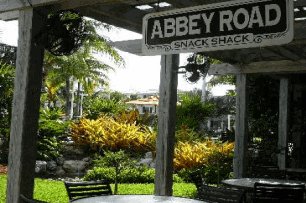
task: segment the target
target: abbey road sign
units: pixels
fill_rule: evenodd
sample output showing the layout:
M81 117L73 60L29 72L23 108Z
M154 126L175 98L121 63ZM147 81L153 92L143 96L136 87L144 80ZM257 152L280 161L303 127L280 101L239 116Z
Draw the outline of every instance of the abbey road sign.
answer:
M186 52L201 52L221 50L268 46L284 44L288 43L293 40L293 27L294 19L293 0L239 0L237 1L231 1L220 3L166 11L164 12L152 13L145 16L143 20L143 31L142 50L145 55L149 55L172 54Z

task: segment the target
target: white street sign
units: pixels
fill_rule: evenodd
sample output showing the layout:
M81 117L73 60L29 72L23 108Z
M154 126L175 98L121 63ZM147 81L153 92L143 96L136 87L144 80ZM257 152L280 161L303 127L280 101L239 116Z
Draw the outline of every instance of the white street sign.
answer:
M293 33L294 13L293 0L239 0L237 1L231 1L220 3L173 10L145 15L143 22L143 35L142 50L145 55L150 55L173 54L185 52L204 52L220 50L235 49L258 47L286 44L293 40Z

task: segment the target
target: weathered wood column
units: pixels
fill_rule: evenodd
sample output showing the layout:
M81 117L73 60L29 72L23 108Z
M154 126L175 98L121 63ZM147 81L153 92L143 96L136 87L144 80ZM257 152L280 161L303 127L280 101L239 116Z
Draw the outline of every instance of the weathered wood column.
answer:
M286 167L286 157L287 149L288 129L288 113L289 85L289 79L285 78L281 78L280 80L279 99L279 113L278 134L278 148L279 152L278 157L278 165L280 169L284 170Z
M172 196L173 174L173 158L174 150L175 128L176 109L177 97L177 82L178 84L177 72L179 64L179 55L163 55L161 58L161 66L159 98L158 128L158 133L156 145L156 164L155 187L155 195L168 196Z
M236 89L237 93L236 100L236 119L235 123L236 127L235 134L235 146L233 166L234 170L234 174L235 178L239 178L244 177L246 176L247 158L247 146L248 142L247 125L247 75L245 74L238 74L236 77Z
M17 53L16 70L13 105L12 113L10 139L9 152L8 174L7 195L6 203L17 203L21 202L19 195L23 194L28 197L32 197L33 193L34 181L36 151L36 140L38 123L40 100L40 96L42 81L42 74L43 56L44 50L42 46L35 43L35 38L40 31L43 23L41 13L38 14L36 9L28 8L21 11L19 17L19 37Z

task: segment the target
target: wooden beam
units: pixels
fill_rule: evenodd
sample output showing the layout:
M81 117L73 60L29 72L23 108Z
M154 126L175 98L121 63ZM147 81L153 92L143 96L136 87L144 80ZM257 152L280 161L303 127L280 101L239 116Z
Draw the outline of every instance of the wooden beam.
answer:
M30 1L22 0L2 0L3 2L0 1L0 13L9 11L18 10L31 7L31 6L35 7L37 7L49 5L62 2L65 1L70 1L68 0L34 0ZM30 4L31 2L31 5Z
M306 7L306 0L298 0L294 2L294 7Z
M0 14L0 20L6 21L15 20L19 18L19 11L17 10L13 11L12 11L1 13Z
M175 7L180 8L193 6L202 5L206 5L215 3L219 3L224 2L229 0L188 0L190 1L182 0L166 0L166 2L167 2L174 6Z
M98 5L96 4L103 5L116 4L122 2L118 0L81 0L67 1L67 0L62 2L56 6L58 10L59 8L60 10L65 9L74 9L87 6L93 6Z
M247 151L248 137L247 110L247 75L245 74L240 74L236 76L236 90L237 94L236 99L236 112L235 127L236 125L235 134L235 140L234 159L233 164L234 174L235 178L241 178L246 177L247 161Z
M227 63L222 63L220 64L211 64L209 69L208 72L209 75L227 75L234 74L234 75L243 73L242 69L239 64L234 65Z
M91 17L102 22L103 22L120 27L139 33L142 33L142 19L143 17L146 13L138 9L127 6L121 6L123 5L119 6L113 6L109 7L105 6L90 7L88 8L80 9L81 13L86 16Z
M275 55L278 55L289 60L296 61L304 57L305 56L298 55L300 54L293 52L295 51L292 51L284 46L276 46L274 47L266 47L266 49L270 51L275 53Z
M134 54L141 56L145 55L142 53L141 44L138 39L136 40L119 41L117 41L112 43L112 47L113 46L118 49L122 51Z
M104 5L107 4L111 4L122 3L122 0L70 0L33 0L29 1L25 0L2 0L3 2L0 1L0 13L9 11L18 10L19 10L30 7L38 7L50 5L54 5L57 9L73 9L85 6L88 6L98 4Z
M190 7L190 6L194 5L192 1L188 0L190 1L186 1L170 0L165 1L167 2L175 7L180 8L186 7Z
M179 65L179 55L163 55L161 58L161 66L160 85L159 94L160 96L159 101L158 124L158 134L156 144L156 160L155 191L155 195L168 196L172 196L173 174L174 143L175 137L176 109L177 97L177 89L178 79L177 72Z
M289 111L288 107L289 95L289 79L287 78L282 78L280 79L279 100L279 112L278 133L278 151L279 149L278 158L278 163L279 169L284 170L286 169L286 158L287 150L288 130L288 115Z
M233 75L240 74L263 73L278 73L276 74L285 73L295 73L299 72L302 73L306 72L306 60L291 61L289 60L283 60L281 61L267 61L255 62L248 64L244 65L236 64L232 65L227 63L219 64L212 64L208 72L209 75L224 75L235 74Z
M138 5L155 3L159 0L77 0L71 1L67 0L59 3L57 7L59 9L74 9L87 6L96 6L94 5L105 6L113 5L115 6L122 5L120 6L130 5L131 7L134 6Z
M294 40L297 40L306 39L305 33L306 27L306 21L296 21L294 24Z
M40 98L42 82L42 70L44 50L43 46L35 42L35 36L40 33L44 25L41 12L37 12L36 9L28 8L20 11L19 26L19 38L17 51L16 70L11 124L8 169L7 198L6 203L20 203L20 193L31 198L33 194L35 168L36 154L36 141L38 126L38 122L40 103Z

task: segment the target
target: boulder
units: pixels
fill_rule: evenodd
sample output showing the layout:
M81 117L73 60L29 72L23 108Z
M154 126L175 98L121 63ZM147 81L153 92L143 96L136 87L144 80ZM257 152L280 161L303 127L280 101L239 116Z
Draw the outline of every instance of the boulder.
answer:
M56 161L48 161L47 163L47 167L48 171L56 171L57 169L57 165Z
M63 169L62 167L57 167L56 176L59 177L64 177L66 173Z
M36 173L38 174L42 174L46 173L47 169L47 162L45 161L38 161L40 160L36 161L35 170Z
M62 166L64 164L65 158L63 157L58 157L56 161L59 166Z
M87 162L80 160L66 160L65 162L64 160L63 169L64 171L69 174L74 174L81 173L85 172L86 167L88 166L88 162Z

